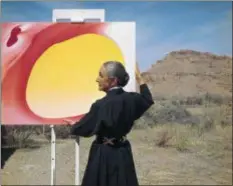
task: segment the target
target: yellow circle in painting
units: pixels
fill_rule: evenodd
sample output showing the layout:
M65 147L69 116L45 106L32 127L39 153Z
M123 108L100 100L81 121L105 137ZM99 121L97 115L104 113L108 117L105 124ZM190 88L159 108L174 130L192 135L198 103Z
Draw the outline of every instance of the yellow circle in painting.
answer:
M116 60L122 62L124 65L123 56L120 49L114 41L104 36L93 34L84 34L52 46L48 49L39 57L34 66L30 75L26 91L26 101L32 112L41 117L46 118L56 118L76 116L88 112L91 104L97 99L102 97L103 93L98 90L96 79L98 75L99 69L104 62L111 60Z

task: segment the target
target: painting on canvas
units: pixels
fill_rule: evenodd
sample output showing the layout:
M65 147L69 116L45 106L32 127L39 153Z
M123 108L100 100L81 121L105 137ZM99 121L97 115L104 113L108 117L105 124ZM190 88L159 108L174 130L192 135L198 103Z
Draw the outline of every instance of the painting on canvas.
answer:
M1 25L2 29L1 38L2 43L1 48L1 114L1 123L7 125L30 125L53 124L57 125L62 124L62 119L67 118L72 119L77 121L88 112L92 103L96 100L104 96L104 92L99 92L96 81L99 69L104 62L114 60L122 62L125 66L130 76L130 80L128 84L125 88L126 91L135 91L135 79L134 75L135 63L135 24L132 22L92 23L61 23L25 22L23 23L5 23Z

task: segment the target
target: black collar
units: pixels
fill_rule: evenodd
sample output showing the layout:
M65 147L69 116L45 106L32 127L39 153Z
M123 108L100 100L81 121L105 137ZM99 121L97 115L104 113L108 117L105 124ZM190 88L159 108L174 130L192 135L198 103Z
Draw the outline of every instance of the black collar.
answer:
M116 88L118 89L113 89L108 91L107 94L108 95L115 95L123 93L125 91L121 88Z

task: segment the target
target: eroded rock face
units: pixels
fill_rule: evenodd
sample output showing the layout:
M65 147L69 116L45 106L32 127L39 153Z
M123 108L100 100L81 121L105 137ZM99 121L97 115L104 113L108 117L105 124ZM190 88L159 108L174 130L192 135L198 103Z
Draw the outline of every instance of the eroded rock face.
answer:
M232 57L226 56L220 56L209 53L207 53L189 50L182 50L169 53L164 59L160 60L155 64L146 72L143 73L144 78L151 88L153 95L160 95L173 96L177 95L184 96L193 96L206 93L219 94L227 96L232 96Z

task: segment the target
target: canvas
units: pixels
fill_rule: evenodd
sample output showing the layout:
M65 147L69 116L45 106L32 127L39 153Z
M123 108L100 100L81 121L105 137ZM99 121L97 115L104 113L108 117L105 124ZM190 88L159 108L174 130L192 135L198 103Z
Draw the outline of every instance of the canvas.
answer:
M23 23L6 23L2 24L1 67L1 123L8 125L24 125L61 124L64 117L78 121L84 114L88 112L92 103L96 100L104 96L104 94L98 90L96 80L100 66L106 61L115 60L122 62L125 66L130 76L130 80L128 84L125 88L126 91L135 91L135 23L131 22L91 23L61 23L25 22Z

